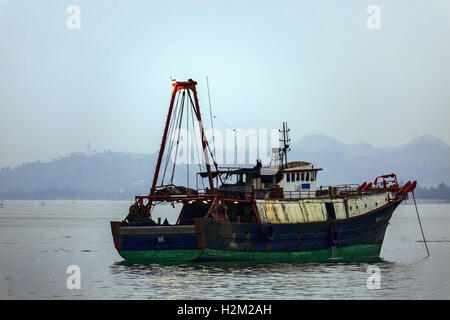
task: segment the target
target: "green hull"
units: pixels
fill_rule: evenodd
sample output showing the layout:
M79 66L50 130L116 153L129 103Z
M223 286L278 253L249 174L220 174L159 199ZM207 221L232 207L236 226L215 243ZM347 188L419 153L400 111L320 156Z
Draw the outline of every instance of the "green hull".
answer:
M381 244L373 244L371 245L357 245L339 248L302 252L253 252L231 251L211 249L195 250L151 250L121 251L120 254L126 261L138 263L181 263L197 261L243 261L263 263L280 262L359 262L370 262L380 260L379 256L381 249Z
M129 262L142 263L180 263L192 261L196 260L201 254L203 250L134 250L132 251L120 251L119 253L125 260Z

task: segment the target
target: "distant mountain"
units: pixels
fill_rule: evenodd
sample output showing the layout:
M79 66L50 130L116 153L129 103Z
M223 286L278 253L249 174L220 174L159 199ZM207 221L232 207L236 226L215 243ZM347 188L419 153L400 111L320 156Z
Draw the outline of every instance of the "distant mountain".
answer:
M320 173L319 182L324 185L347 183L360 183L366 180L370 180L379 175L394 172L402 181L417 180L420 186L428 187L437 185L443 182L450 185L450 147L441 139L431 136L422 136L400 147L391 147L377 148L367 144L346 145L332 138L319 135L308 135L298 140L289 154L289 159L298 159L315 163L316 167L324 168L324 171Z
M429 199L440 199L440 200L444 199L450 201L450 187L446 185L443 182L436 187L424 188L418 187L414 190L415 196L416 198Z
M0 169L0 198L7 199L119 199L129 198L135 194L144 194L148 193L156 160L156 155L136 154L129 154L118 152L105 152L90 156L80 153L73 153L68 156L47 163L35 162L19 166L13 169L7 168Z
M1 168L0 173L0 199L131 199L137 194L147 194L151 185L157 154L131 154L119 152L106 152L92 155L77 153L49 162L34 162L12 168ZM317 167L323 168L319 175L319 185L354 183L373 180L378 175L395 172L402 181L417 180L421 187L433 187L443 183L450 186L450 148L444 141L432 136L422 136L400 147L378 148L363 143L352 145L344 144L333 138L320 135L307 135L297 141L288 155L289 160L300 160L312 162ZM190 165L189 170L190 187L196 186L196 173L199 169L197 165ZM174 180L178 184L186 184L186 173L185 168L175 172ZM171 173L171 163L167 170L167 178ZM446 190L442 184L438 190ZM435 189L429 189L428 193L421 193L425 195ZM254 162L248 165L254 166Z

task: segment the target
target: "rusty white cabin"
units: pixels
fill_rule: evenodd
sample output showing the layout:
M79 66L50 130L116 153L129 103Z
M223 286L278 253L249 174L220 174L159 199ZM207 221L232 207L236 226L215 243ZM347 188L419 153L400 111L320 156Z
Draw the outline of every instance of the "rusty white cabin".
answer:
M267 166L263 167L260 161L257 161L256 167L250 168L244 168L219 171L212 171L214 177L220 175L223 182L219 188L219 192L237 196L239 193L246 196L246 198L264 199L277 198L291 199L312 198L316 198L317 182L317 172L323 169L314 167L312 163L299 161L289 162L281 166L277 165ZM200 177L206 177L207 172L201 172Z
M317 177L318 171L323 170L320 168L314 168L314 165L311 163L299 161L292 162L288 162L281 170L282 179L277 185L283 189L285 199L286 198L291 198L314 197L317 189Z

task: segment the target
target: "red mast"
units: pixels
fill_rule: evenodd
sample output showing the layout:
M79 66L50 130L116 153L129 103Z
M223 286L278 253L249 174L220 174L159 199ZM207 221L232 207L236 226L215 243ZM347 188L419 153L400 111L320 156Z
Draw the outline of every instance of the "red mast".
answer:
M182 82L172 80L173 90L168 113L157 162L153 179L152 185L150 190L148 208L146 212L146 217L150 217L150 210L154 194L157 187L157 182L167 139L167 135L172 115L175 98L178 91L183 90L189 90L193 92L194 101L191 100L197 120L199 124L203 150L211 193L214 191L214 187L207 147L207 143L202 122L196 87L197 82L190 79L188 81ZM189 100L191 98L189 91L188 93Z

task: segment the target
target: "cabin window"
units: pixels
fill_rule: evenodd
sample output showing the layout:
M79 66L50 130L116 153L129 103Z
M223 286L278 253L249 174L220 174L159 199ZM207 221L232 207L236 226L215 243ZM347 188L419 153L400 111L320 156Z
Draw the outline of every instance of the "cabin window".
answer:
M301 180L304 181L305 179L305 174L303 171L301 174Z
M290 182L290 174L288 174L290 173L286 174L287 180L287 182Z
M378 204L379 203L375 202L375 206L378 206Z
M350 212L352 210L352 206L350 206L349 208Z
M300 173L296 173L296 181L299 181L300 179Z
M365 208L367 208L367 204L365 204Z
M294 183L295 181L295 173L292 173L291 175L291 179Z
M306 181L310 181L309 178L309 172L307 172L306 175Z
M311 172L311 181L314 181L315 179L315 172Z

